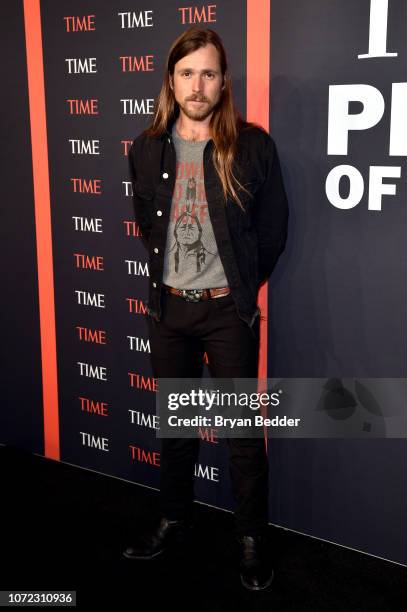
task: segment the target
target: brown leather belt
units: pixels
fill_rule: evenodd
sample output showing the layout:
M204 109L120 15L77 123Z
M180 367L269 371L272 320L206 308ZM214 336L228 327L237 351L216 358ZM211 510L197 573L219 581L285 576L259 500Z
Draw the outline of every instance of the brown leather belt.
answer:
M187 301L197 302L220 297L228 295L230 292L230 288L228 287L213 288L203 289L178 289L164 284L163 286L167 292L181 297Z

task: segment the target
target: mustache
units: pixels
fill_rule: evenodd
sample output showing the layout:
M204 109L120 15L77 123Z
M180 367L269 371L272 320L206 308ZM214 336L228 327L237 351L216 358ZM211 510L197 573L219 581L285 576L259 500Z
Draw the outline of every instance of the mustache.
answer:
M192 98L187 98L186 101L195 101L204 102L209 101L204 97L190 97Z

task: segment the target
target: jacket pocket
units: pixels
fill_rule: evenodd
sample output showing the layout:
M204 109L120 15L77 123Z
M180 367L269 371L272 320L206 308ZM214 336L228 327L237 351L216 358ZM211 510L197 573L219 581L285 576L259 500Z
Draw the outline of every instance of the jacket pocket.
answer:
M256 193L262 184L257 180L253 180L251 181L244 181L242 184L245 189L239 188L237 190L237 194L245 211L250 211L255 203ZM231 205L231 206L235 206L242 212L240 207L236 202L229 200L231 201L227 203Z
M153 200L155 195L155 193L153 189L147 185L141 184L143 183L136 182L133 188L134 192L139 198L147 200Z
M137 181L132 183L133 193L133 198L135 217L139 225L142 235L143 242L147 249L149 248L150 237L152 226L152 212L151 210L155 195L153 189L147 185L146 185Z

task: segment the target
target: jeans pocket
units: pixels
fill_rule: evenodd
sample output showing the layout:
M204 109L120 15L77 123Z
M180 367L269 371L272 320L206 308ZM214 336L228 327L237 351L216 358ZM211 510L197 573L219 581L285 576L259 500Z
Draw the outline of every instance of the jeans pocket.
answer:
M223 310L229 308L234 305L234 300L231 293L230 293L225 296L218 297L216 298L212 298L212 302L214 302L216 306L219 310Z

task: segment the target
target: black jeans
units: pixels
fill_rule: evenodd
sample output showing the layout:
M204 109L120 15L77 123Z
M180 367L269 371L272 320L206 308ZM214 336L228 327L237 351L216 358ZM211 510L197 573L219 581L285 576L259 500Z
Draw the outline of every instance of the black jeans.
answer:
M238 315L231 295L193 303L175 295L164 293L162 297L162 317L159 322L148 316L153 375L157 378L200 378L203 370L203 355L206 350L210 375L214 378L257 378L259 347L259 316L251 329ZM233 493L235 500L235 522L237 535L255 535L263 533L268 521L268 463L264 438L236 439L228 438L229 466ZM199 455L199 439L170 439L162 438L161 443L160 497L162 514L170 519L177 520L190 517L194 495L194 467Z

